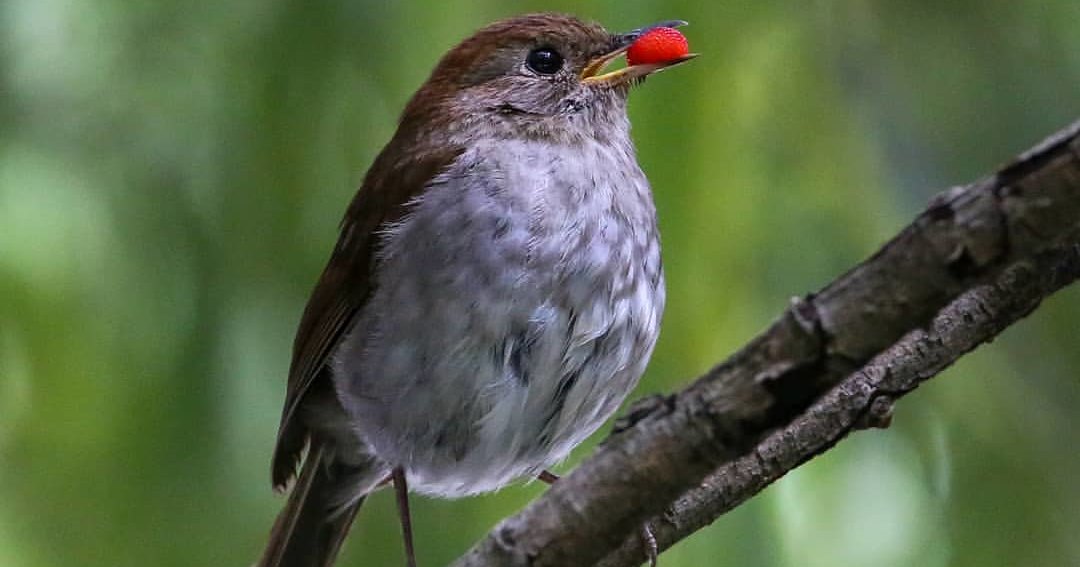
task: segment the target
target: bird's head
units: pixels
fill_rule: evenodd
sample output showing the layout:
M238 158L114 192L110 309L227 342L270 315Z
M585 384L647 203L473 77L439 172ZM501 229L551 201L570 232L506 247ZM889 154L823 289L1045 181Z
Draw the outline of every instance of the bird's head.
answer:
M490 126L494 130L539 135L564 130L571 124L582 125L571 130L586 130L612 120L625 122L625 103L630 87L653 73L687 61L695 55L689 54L667 61L626 66L606 73L606 67L624 53L638 37L654 27L674 27L686 23L679 21L664 22L625 33L610 33L600 26L568 15L545 13L509 18L484 27L449 51L440 61L428 80L412 99L403 116L403 124L413 121L431 124L452 123Z

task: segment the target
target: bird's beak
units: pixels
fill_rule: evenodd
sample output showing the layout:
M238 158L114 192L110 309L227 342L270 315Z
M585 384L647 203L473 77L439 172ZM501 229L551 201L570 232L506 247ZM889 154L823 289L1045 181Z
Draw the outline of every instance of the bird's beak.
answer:
M581 74L582 83L593 86L612 86L631 83L659 71L678 65L696 57L697 53L690 53L669 61L643 64L631 65L605 73L601 73L607 65L626 52L637 39L650 30L662 27L676 28L688 24L681 20L669 20L634 30L630 32L613 36L612 46L610 50L594 58L586 65Z

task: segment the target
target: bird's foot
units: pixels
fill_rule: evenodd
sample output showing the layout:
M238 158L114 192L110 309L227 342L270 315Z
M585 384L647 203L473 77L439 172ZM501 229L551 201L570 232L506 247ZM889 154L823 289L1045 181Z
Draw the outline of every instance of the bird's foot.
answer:
M642 543L643 550L647 558L650 567L656 567L659 550L657 541L652 531L650 524L647 522L641 525L639 533ZM560 479L558 475L547 470L543 470L537 475L537 479L546 484L552 485Z

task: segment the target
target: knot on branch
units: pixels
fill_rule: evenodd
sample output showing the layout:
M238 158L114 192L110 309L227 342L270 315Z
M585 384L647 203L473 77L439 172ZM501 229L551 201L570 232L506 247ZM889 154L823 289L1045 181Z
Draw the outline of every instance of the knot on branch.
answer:
M957 187L949 190L933 198L924 216L926 239L937 252L950 276L961 281L979 277L1006 256L1008 251L1008 228L1000 202L993 191L972 191Z
M853 428L858 430L865 429L883 429L888 428L891 424L894 408L894 398L886 394L877 394L870 402L866 410L853 425Z
M659 417L669 414L675 409L675 396L655 394L643 398L633 403L626 413L615 420L611 434L615 435L630 429L640 422L650 417Z
M777 342L771 350L776 363L767 366L755 377L755 381L762 385L771 397L773 402L763 418L767 421L784 423L811 403L822 390L819 380L829 360L829 337L822 326L813 295L808 295L805 299L796 297L791 300L791 304L778 326L782 331L774 336Z

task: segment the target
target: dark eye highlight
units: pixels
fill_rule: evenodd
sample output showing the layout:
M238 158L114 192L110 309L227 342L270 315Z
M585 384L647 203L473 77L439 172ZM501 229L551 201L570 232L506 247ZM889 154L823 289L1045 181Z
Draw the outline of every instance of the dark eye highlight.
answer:
M551 47L542 47L530 51L526 59L526 64L528 68L537 73L548 75L554 74L562 68L564 61L563 57Z

